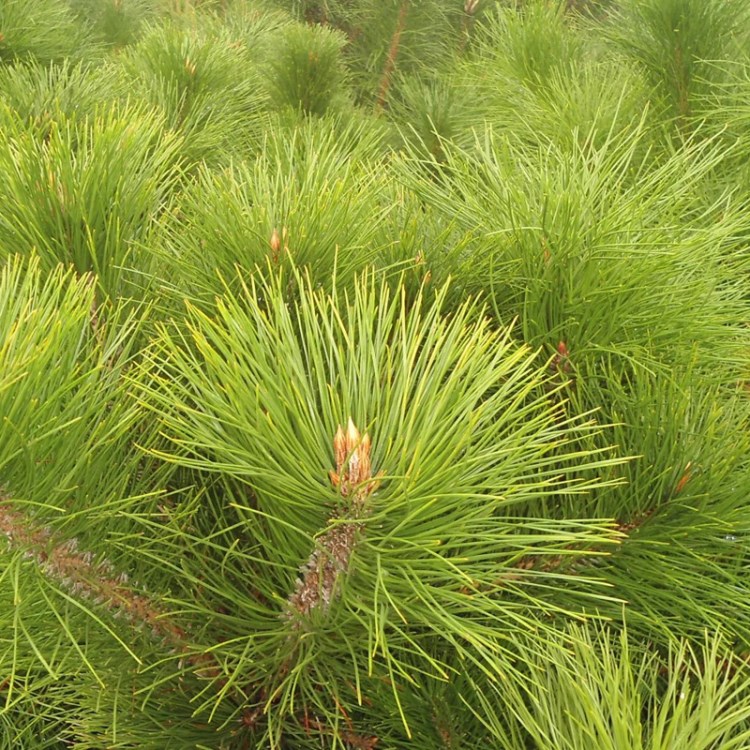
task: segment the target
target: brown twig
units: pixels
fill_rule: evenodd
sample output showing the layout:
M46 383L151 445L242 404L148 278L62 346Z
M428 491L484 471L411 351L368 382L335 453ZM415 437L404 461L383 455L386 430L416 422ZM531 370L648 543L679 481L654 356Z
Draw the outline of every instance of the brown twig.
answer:
M400 7L396 28L391 39L389 49L381 77L378 92L375 109L376 111L382 111L385 105L400 47L401 36L405 27L409 6L408 0L403 0Z
M22 551L27 558L34 561L42 573L80 599L90 601L107 610L115 618L123 618L136 628L148 627L153 637L165 641L204 677L217 677L220 672L214 658L206 654L190 654L187 632L179 626L148 596L135 590L137 586L132 583L125 572L117 573L111 563L105 559L95 559L93 552L80 550L78 540L74 538L62 540L56 538L49 527L41 527L24 513L14 508L11 499L0 493L0 534L5 536L10 547Z
M554 556L536 555L526 555L521 558L489 584L474 581L472 586L463 586L459 589L460 593L467 595L478 593L488 594L513 582L527 578L528 574L541 573L553 573L559 571L567 561L578 566L584 565L590 560L592 555L601 554L595 549L578 549L576 543L571 543L563 547L571 554L561 553ZM638 527L634 524L630 526L621 523L614 525L613 532L622 538L627 536L628 531Z

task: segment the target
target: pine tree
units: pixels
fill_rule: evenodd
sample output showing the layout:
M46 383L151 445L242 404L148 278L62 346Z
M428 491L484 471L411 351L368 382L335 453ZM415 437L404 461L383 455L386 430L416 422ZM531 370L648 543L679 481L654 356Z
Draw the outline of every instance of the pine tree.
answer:
M750 600L747 595L750 464L748 381L748 38L747 9L743 0L484 1L121 1L9 0L0 9L0 679L0 748L397 749L737 750L750 745Z

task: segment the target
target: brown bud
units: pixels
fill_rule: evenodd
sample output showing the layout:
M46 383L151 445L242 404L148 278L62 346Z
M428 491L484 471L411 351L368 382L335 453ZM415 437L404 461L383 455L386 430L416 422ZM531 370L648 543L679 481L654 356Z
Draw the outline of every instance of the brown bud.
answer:
M270 241L270 245L272 253L272 259L275 263L278 259L281 248L281 239L277 229L274 227Z
M360 444L361 436L351 417L349 417L347 426L346 441L346 446L348 454L351 452Z
M359 444L361 439L361 435L350 417L348 421L346 438L347 452L349 459L348 475L350 484L355 484L359 482L360 468Z
M371 442L368 434L366 433L363 437L360 446L360 481L365 481L371 477L371 462L370 458Z
M571 368L570 359L570 354L567 345L565 341L560 341L556 348L556 353L550 364L550 368L552 371L569 372Z
M674 494L676 495L680 493L685 487L690 480L692 475L692 462L688 462L685 467L684 472L682 476L676 485Z
M342 427L339 425L333 441L334 447L334 452L336 464L336 474L340 477L343 471L347 453L347 448L345 435Z

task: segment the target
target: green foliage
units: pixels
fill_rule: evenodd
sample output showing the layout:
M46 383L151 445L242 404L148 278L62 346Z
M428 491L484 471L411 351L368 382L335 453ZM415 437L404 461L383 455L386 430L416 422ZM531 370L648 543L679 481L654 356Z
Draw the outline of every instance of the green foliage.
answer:
M345 33L348 41L345 53L357 99L360 103L381 109L390 105L392 95L398 88L399 76L431 72L442 67L454 52L462 50L467 44L477 15L483 14L484 6L478 13L466 14L461 3L448 0L421 0L415 3L408 0L364 0L354 3L343 0L328 0L324 2L290 2L305 20L332 26Z
M77 276L58 267L45 278L38 257L27 259L16 256L5 261L0 278L0 320L3 385L0 392L3 426L0 459L4 492L25 499L30 506L64 518L64 511L90 512L92 503L100 505L126 497L136 469L144 459L132 443L139 410L128 399L123 374L133 356L134 335L139 319L107 304L97 306L95 281L92 275ZM122 472L110 471L115 464Z
M566 596L555 597L556 585L570 598L603 596L595 584L588 593L562 573L544 572L543 561L564 552L573 558L612 544L618 538L604 525L585 519L552 520L534 515L536 497L551 491L561 497L591 491L598 483L578 477L578 470L611 465L606 455L568 451L576 436L597 428L581 420L566 421L538 386L547 373L533 365L533 353L513 345L506 332L493 330L472 301L443 318L444 291L410 305L401 293L366 278L355 284L347 302L314 290L309 281L298 280L299 302L290 311L282 283L248 281L239 297L227 294L217 304L215 319L190 309L186 331L165 329L154 358L159 383L149 396L174 447L168 460L238 478L249 487L247 497L233 501L253 544L255 592L233 602L233 609L254 635L247 641L240 631L229 637L221 657L228 671L264 687L268 727L260 742L277 746L304 705L335 727L337 703L360 713L346 679L365 684L386 677L391 681L404 732L409 733L409 686L423 679L445 680L453 669L433 653L436 641L476 666L489 681L512 668L503 641L513 632L537 628L540 615L566 612ZM336 464L330 447L337 427L350 417L372 436L372 466L377 485L368 499L367 517L354 516L327 481L327 470ZM358 533L347 550L346 579L322 596L327 605L302 614L291 606L297 571L315 548L315 537L357 517ZM517 574L517 564L526 557L539 561L540 570ZM315 656L333 648L343 656L335 662ZM467 631L466 618L483 627Z
M71 0L71 5L83 24L90 30L98 43L117 48L123 47L137 40L145 24L163 14L163 4L155 0Z
M704 637L702 644L694 648L684 642L675 645L665 658L650 650L635 654L625 631L618 636L604 629L593 632L576 626L567 637L551 640L541 652L533 645L524 648L524 658L531 670L524 681L508 681L499 688L507 704L520 707L510 721L524 728L514 736L529 733L534 747L555 747L578 750L595 747L604 750L710 750L714 748L742 748L750 741L749 677L732 658L725 658L725 646L718 637ZM482 718L488 725L498 720L489 710ZM517 748L515 740L501 742L498 747ZM502 729L494 735L504 736Z
M460 104L460 95L449 82L441 78L424 79L420 78L411 78L403 81L399 88L399 98L392 103L392 111L395 119L409 124L403 134L406 140L412 147L423 151L425 157L431 157L440 163L444 159L443 142L457 140L465 133L467 123L463 116L470 108Z
M746 564L741 550L725 542L721 566L710 563L718 541L743 535L746 522L745 407L737 404L734 385L747 372L745 254L727 255L726 245L745 228L744 205L722 199L722 221L707 222L700 205L703 182L728 153L705 143L678 153L656 165L643 165L642 134L613 140L598 150L541 145L536 150L490 135L470 149L446 148L438 179L430 179L410 162L403 167L405 182L470 236L453 265L468 291L487 294L499 321L518 320L518 335L549 353L557 382L565 387L571 414L594 408L618 426L609 442L617 443L622 456L637 456L626 468L627 484L596 496L588 509L593 515L617 518L634 529L629 543L597 568L619 596L632 603L630 618L642 618L647 629L689 634L718 622L747 639L749 612L733 589ZM581 503L549 505L545 513L569 513ZM674 597L657 594L669 578ZM647 570L648 583L632 570ZM668 545L672 554L665 559L662 545Z
M155 219L161 211L178 176L180 139L164 129L164 120L142 108L128 107L109 107L80 122L64 118L51 122L45 134L26 129L19 123L10 131L9 138L0 143L0 168L5 176L0 188L0 201L4 208L0 220L0 256L7 258L17 253L29 254L37 250L43 267L51 273L59 263L71 264L79 273L96 272L98 285L104 294L112 296L134 295L147 280L152 263L150 256L135 245L147 237Z
M4 0L0 8L0 64L13 62L17 60L35 59L44 63L69 57L76 57L84 51L88 41L87 36L78 23L66 2L62 0Z
M83 120L94 115L104 102L115 100L120 93L111 70L107 67L96 67L82 63L74 64L68 61L46 65L34 61L0 68L0 90L5 105L17 115L28 128L36 130L41 138L47 137L55 121L66 120Z
M524 338L536 345L546 345L550 354L561 339L582 358L617 352L645 363L690 357L694 345L712 365L719 361L736 376L731 364L744 365L741 338L747 307L737 273L745 264L743 257L727 261L722 243L745 221L739 206L723 212L723 221L706 224L696 199L705 178L723 156L718 150L702 145L680 153L651 169L642 167L643 137L637 132L628 139L614 139L599 149L590 147L573 151L550 144L519 150L512 141L488 134L471 149L448 149L442 173L445 179L429 180L409 162L404 168L404 179L427 201L474 235L474 252L465 254L461 278L470 290L489 293L500 320L518 319Z
M182 151L184 158L192 162L221 160L231 153L240 154L252 151L258 140L264 99L259 75L246 50L246 44L242 37L226 33L209 22L200 29L185 28L177 23L154 27L121 58L125 86L134 94L163 113L166 126L183 136Z
M295 131L279 127L267 135L258 158L218 172L203 168L181 196L179 214L168 216L164 224L163 247L168 251L167 262L173 270L166 279L178 294L210 302L223 288L222 277L233 285L236 266L250 273L257 265L265 269L267 258L275 266L288 269L296 264L308 267L316 283L329 287L334 276L346 283L362 266L377 259L377 254L390 239L378 237L380 225L388 211L384 180L379 177L369 155L377 148L378 131L331 121L309 123Z
M575 148L591 143L602 146L617 133L630 133L639 126L648 98L639 72L624 64L622 59L604 50L571 25L561 3L530 2L521 9L501 7L478 28L474 45L449 78L450 86L459 102L455 116L463 118L457 131L465 145L468 141L466 132L482 121L492 126L495 133L508 132L513 138L533 145L546 141ZM454 137L439 130L442 137ZM592 30L592 39L599 32Z
M513 8L502 8L482 26L480 42L486 55L484 62L488 66L503 68L519 82L532 87L543 87L556 75L570 73L575 63L583 54L583 39L565 22L562 3L550 2L530 2L520 10Z
M666 105L672 115L682 121L694 115L696 97L710 84L720 70L714 65L718 60L735 59L747 37L750 19L747 3L736 0L625 0L613 15L609 35L641 65L658 99Z
M344 39L341 34L318 26L307 27L295 24L280 30L274 39L266 74L268 90L274 106L281 109L288 107L304 115L321 116L346 109L348 102L345 89L346 75L341 56Z

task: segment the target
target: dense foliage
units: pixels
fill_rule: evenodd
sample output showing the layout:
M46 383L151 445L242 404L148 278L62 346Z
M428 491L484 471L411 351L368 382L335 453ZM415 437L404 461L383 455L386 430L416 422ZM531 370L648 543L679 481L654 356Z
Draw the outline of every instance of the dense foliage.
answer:
M273 749L729 750L750 747L750 400L750 5L739 0L2 0L0 18L0 750Z

